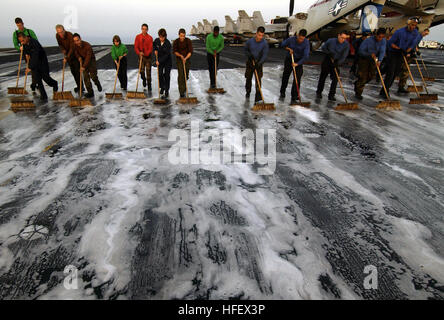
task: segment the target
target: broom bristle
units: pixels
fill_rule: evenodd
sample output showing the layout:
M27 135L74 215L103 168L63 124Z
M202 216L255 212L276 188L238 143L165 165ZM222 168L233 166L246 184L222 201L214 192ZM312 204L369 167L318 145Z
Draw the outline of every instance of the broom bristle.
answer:
M73 100L75 99L71 92L72 91L65 91L67 92L63 92L63 95L62 93L64 99L67 100Z
M66 91L64 92L55 92L53 95L53 100L57 101L58 100L74 100L74 97L70 91Z
M165 104L168 102L164 99L156 99L152 102L154 102L154 104Z
M145 99L146 97L145 93L143 92L128 92L127 94L127 98L132 99Z
M438 95L436 94L420 94L420 97L424 99L433 100L435 101L439 100Z
M432 100L420 98L414 98L410 99L409 105L410 104L427 104L432 103Z
M392 100L390 101L383 101L379 103L376 107L376 109L387 109L402 110L401 106L399 101Z
M107 99L123 99L123 94L121 93L107 93L105 94L106 98Z
M18 108L22 107L24 108L31 107L35 107L35 103L34 105L33 101L23 101L19 102L15 102L11 103L11 107Z
M8 88L8 94L28 94L28 92L24 89L26 88L20 87L11 87L13 88Z
M86 99L80 99L82 100L77 99L75 100L71 100L70 103L70 107L77 107L92 106L92 102Z
M181 99L177 100L177 103L182 104L197 104L198 102L197 98L193 97L190 97L186 98L179 98Z
M255 111L272 111L276 110L275 105L271 103L266 103L264 104L257 104L253 106L252 110Z
M416 92L415 87L416 86L408 86L407 91L412 92ZM418 86L416 87L418 91L419 92L423 92L424 90L423 86Z
M208 93L219 94L223 94L227 92L222 88L211 88L207 90Z
M297 106L306 107L310 107L311 103L309 102L297 102L289 105L293 106Z
M436 79L432 77L424 77L424 80L427 81L434 82Z
M359 109L359 108L358 104L354 103L346 103L344 104L339 104L333 109L338 110L355 110Z

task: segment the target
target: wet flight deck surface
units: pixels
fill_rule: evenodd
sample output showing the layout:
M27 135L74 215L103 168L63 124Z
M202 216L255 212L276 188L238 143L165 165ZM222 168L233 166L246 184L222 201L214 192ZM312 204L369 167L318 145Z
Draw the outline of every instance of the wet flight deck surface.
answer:
M104 92L112 92L114 73L107 48L96 47L100 77L104 91L96 94L93 107L80 110L70 109L66 103L37 103L35 112L10 113L7 87L15 85L14 70L17 66L14 56L3 51L0 60L0 299L62 298L101 299L127 298L156 299L333 299L444 298L444 123L442 98L431 105L408 105L409 96L392 95L402 103L403 111L377 111L379 84L369 83L358 111L338 112L333 110L334 103L314 100L320 66L305 66L302 88L303 100L312 101L311 109L289 106L290 86L285 101L278 101L283 52L273 48L264 71L263 88L266 101L276 103L276 112L252 113L253 98L246 100L244 96L243 48L226 48L217 84L227 91L226 95L213 96L206 94L209 78L203 46L197 46L189 82L189 92L201 102L194 107L177 105L177 70L172 71L171 104L154 106L152 100L156 95L156 69L153 69L153 96L141 101L105 101ZM258 131L271 129L276 131L276 167L272 175L258 175L259 164L171 164L167 156L175 142L167 140L174 128L190 132L192 120L197 122L201 133L235 129ZM425 51L424 56L430 71L438 80L430 85L430 91L442 95L442 51ZM54 78L61 81L60 60L57 50L48 51ZM65 285L65 268L77 270L77 290ZM344 68L346 92L353 101L352 80ZM130 69L128 89L134 90L137 71ZM377 272L377 288L368 288L368 277ZM208 140L190 135L191 143L207 144ZM72 90L74 82L68 72L65 87ZM343 101L338 87L337 102Z

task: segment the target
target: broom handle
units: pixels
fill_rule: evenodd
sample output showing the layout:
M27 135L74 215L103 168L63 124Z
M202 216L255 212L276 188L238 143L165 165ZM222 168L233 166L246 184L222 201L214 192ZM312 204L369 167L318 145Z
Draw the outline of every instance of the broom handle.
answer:
M214 56L215 64L214 62L215 68L215 86L217 89L217 59L215 54Z
M295 55L291 54L292 61L292 65L294 77L297 90L299 101L301 103L302 103L300 93L299 86L297 78L296 71L294 65L294 56Z
M428 94L429 94L428 90L427 85L423 76L423 74L421 70L418 62L416 58L415 57L415 61L419 72L421 76L422 81L425 89L427 93Z
M80 82L79 97L79 101L81 100L82 96L82 86L83 88L82 82L83 78L83 74L81 70L82 65L83 63L81 58L79 58L80 66Z
M263 103L265 106L265 102L263 94L261 88L261 83L260 83L256 68L255 69L255 65L254 58L252 61L255 73L256 78L256 82L258 86L261 96Z
M16 83L16 87L18 87L18 85L20 74L22 60L23 54L23 50L21 50L20 57L19 65L18 70Z
M187 80L186 73L185 62L186 61L182 60L183 66L184 76L186 88L186 96L188 99L188 95Z
M424 62L424 59L421 59L423 66L426 72L428 77L430 78L430 75L426 66Z
M121 60L119 56L119 60L117 64L117 68L116 73L114 85L113 96L115 95L116 87L117 80L120 64L120 60Z
M375 58L374 57L375 64L383 86L383 88L385 92L386 96L389 102L390 100L391 102L391 99L389 95L384 81L379 67Z
M404 54L402 54L403 56L404 61L409 73L410 78L413 84L418 97L420 97L420 95L415 82L411 72L411 70L408 63L406 58Z
M158 55L156 52L156 60L157 70L158 86L158 91L159 99L161 98L160 89L160 82L159 69L159 65L157 65L158 59Z
M332 60L334 70L338 81L340 85L341 90L344 97L346 103L348 103L348 101L343 87L342 82L339 76L339 74L335 66L334 65L334 61Z
M63 94L64 88L64 82L65 66L65 60L63 60L62 76L62 86L61 91Z
M23 91L22 90L23 95L25 95L26 89L26 85L28 72L25 72L25 77ZM27 68L26 66L27 70L29 66L29 59L25 59L27 60Z
M141 69L142 63L142 57L139 56L139 66L137 79L136 84L136 92L135 90L136 94L138 90L138 84L140 76Z

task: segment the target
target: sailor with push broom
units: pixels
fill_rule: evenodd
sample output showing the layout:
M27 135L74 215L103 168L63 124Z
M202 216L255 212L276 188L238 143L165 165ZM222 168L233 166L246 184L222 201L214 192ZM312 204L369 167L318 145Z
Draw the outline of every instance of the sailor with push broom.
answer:
M406 91L405 89L409 75L407 68L404 63L403 63L401 67L401 71L399 76L398 93L402 93L415 92L416 90L414 86L412 85L408 86ZM407 59L409 65L413 63L416 58L416 56L420 55L420 53L417 47L424 37L426 37L429 33L429 29L425 29L424 31L420 33L418 31L418 35L415 41L416 44L415 44L414 48L411 53L409 58ZM421 92L425 91L423 86L417 86L417 91Z
M303 74L303 64L308 60L310 52L310 44L307 38L306 40L307 32L305 29L301 29L298 34L285 40L280 46L284 47L288 52L285 59L281 86L280 91L280 98L285 100L285 95L290 76L294 72L294 78L291 90L291 104L295 105L300 98L301 79Z
M172 67L172 58L171 53L172 47L171 43L167 38L167 34L166 30L162 28L158 32L158 37L154 41L153 47L156 58L156 62L158 73L159 99L163 100L168 99L169 95L170 83L170 75Z
M51 78L49 74L49 65L46 53L43 48L38 41L22 33L18 33L18 38L23 47L23 51L26 56L29 56L29 67L27 68L27 72L32 71L34 75L36 83L37 88L40 93L40 100L45 102L48 98L43 84L43 80L44 81L53 88L53 92L58 92L58 85L57 81Z
M18 35L20 32L27 36L28 36L36 40L38 40L38 39L34 31L28 28L26 28L25 29L23 20L19 17L15 18L15 23L18 29L14 31L13 36L13 43L16 50L22 53L23 48L18 38ZM32 82L30 86L33 93L35 93L36 86L36 82L34 73L31 70L32 76Z
M245 86L246 90L246 98L250 97L252 82L253 75L257 76L256 77L256 83L255 104L263 103L262 99L263 100L261 92L261 81L263 74L263 65L267 58L269 50L268 44L264 38L265 28L261 26L257 28L257 31L254 37L248 40L245 45L245 51L248 59L246 63L246 74L245 72L246 82Z
M358 52L359 57L358 60L358 78L355 84L355 97L359 100L363 99L362 95L365 85L369 82L375 78L376 72L376 64L380 68L381 63L385 56L386 50L386 42L385 38L386 34L386 28L380 28L375 35L368 38L362 43Z
M197 98L188 96L187 80L189 77L190 63L190 59L193 53L193 48L192 43L190 39L186 37L185 29L181 28L179 31L179 38L173 42L173 52L176 57L176 60L178 72L178 84L179 88L180 98L177 102L186 104L189 103L193 104L198 103Z
M153 49L153 38L148 33L148 25L144 22L141 27L141 33L136 36L134 44L134 49L139 58L142 62L139 72L143 81L143 86L144 88L148 86L148 91L150 92L152 91L151 68L151 64Z
M80 78L79 74L80 66L78 59L76 59L74 51L75 47L73 39L73 34L70 32L65 30L63 25L58 24L60 25L56 25L56 39L58 43L60 49L64 56L63 62L65 66L66 62L69 65L71 73L75 80L77 87L73 89L75 93L79 92Z
M330 75L331 80L331 84L329 93L328 98L331 101L336 101L335 96L340 73L339 66L344 63L349 53L350 47L349 43L346 41L348 37L347 33L343 31L338 34L337 38L331 38L325 42L321 49L326 55L326 56L321 66L321 71L316 93L318 99L322 99L322 93L324 89L326 78Z
M114 35L113 40L113 45L111 51L111 56L115 64L117 76L119 80L121 89L122 90L126 91L127 89L128 78L127 77L127 58L128 50L126 46L122 43L120 38L118 35Z
M75 33L73 36L73 40L75 45L75 57L79 60L80 64L80 71L83 75L85 86L88 92L85 96L85 98L90 98L94 97L94 93L93 88L91 84L91 78L96 85L99 92L102 92L102 87L97 75L97 71L96 60L94 53L91 46L88 42L82 40L79 34Z
M393 35L388 42L387 59L387 67L385 79L385 86L388 94L390 95L390 89L396 77L401 75L402 67L404 61L404 57L409 58L416 46L416 40L419 34L416 28L419 22L419 18L413 17L408 20L408 24L407 26L397 30ZM405 88L399 87L398 93L409 93ZM383 87L380 92L380 97L387 97Z
M224 37L220 34L220 30L218 26L214 26L213 33L208 35L206 39L207 60L209 69L210 77L210 88L207 93L225 93L223 88L216 88L217 80L216 81L217 74L217 69L219 65L220 56L220 52L224 49Z

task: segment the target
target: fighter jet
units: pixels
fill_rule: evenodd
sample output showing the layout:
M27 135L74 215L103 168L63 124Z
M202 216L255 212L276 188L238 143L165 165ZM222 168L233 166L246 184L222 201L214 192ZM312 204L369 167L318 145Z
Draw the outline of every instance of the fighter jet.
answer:
M379 27L386 27L391 34L396 30L406 25L407 20L412 16L417 16L421 18L421 22L418 26L420 31L444 22L444 0L391 0L318 0L311 6L306 14L292 15L294 0L290 1L289 35L292 35L303 27L307 30L310 38L314 38L324 40L335 35L342 30L352 31L359 35L365 32L370 32L375 30Z
M305 14L303 11L293 15L294 7L294 0L290 0L289 17L277 17L271 20L271 24L266 24L260 11L254 11L252 18L243 10L238 10L239 16L235 23L230 16L225 16L225 26L222 33L225 38L234 41L245 41L254 36L258 26L264 26L266 31L265 38L270 45L279 43L289 36L293 35L303 28L307 30L311 41L321 42L336 35L341 30L353 31L357 35L375 30L379 27L386 27L390 33L406 25L407 20L412 16L420 16L421 22L418 26L420 31L444 23L444 0L319 0L315 1ZM191 34L203 39L209 32L209 23L204 31L198 24L197 32L193 27Z

